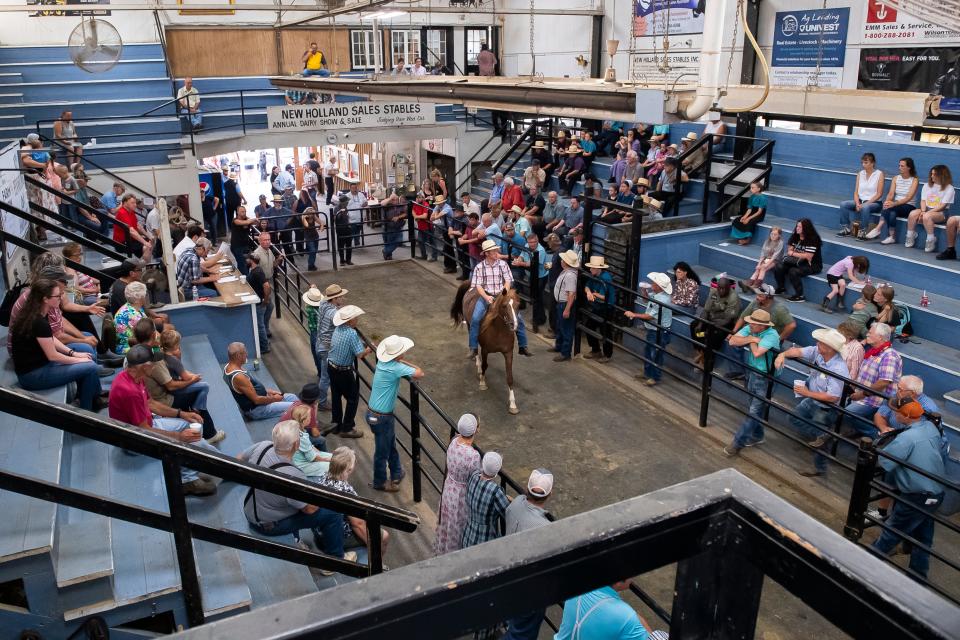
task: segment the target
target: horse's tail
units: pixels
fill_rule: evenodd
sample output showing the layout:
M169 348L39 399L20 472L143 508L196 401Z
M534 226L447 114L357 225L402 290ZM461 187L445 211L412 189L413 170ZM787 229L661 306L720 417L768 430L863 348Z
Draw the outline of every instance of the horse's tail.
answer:
M470 281L464 281L459 287L450 310L450 316L454 323L454 327L459 326L464 319L463 315L462 304L465 296L470 287Z

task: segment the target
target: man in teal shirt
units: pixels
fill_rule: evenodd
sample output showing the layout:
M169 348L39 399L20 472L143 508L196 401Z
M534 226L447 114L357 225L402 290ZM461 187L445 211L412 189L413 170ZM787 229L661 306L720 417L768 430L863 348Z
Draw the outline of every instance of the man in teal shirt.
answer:
M642 320L647 333L645 342L644 353L645 358L643 375L637 374L637 378L645 377L644 384L654 386L660 382L662 375L661 367L671 336L672 315L671 304L672 283L669 276L661 272L652 272L646 275L651 284L641 284L641 295L646 304L645 312L639 313L627 310L623 314L628 318Z
M622 600L618 592L628 590L630 583L626 580L565 600L561 625L553 640L646 640L649 636L647 629L634 609Z
M770 351L780 349L780 337L773 325L769 312L756 308L745 320L745 326L730 338L729 345L735 348L741 347L746 350L745 360L748 370L746 388L751 395L748 414L735 435L732 444L724 448L726 456L736 456L742 448L761 444L764 440L764 430L761 421L764 415L767 380L764 374L771 373L774 355Z
M409 338L392 335L383 340L377 347L377 364L371 387L366 416L366 420L375 437L374 470L373 489L394 493L399 491L399 484L405 475L402 468L396 446L394 408L401 378L416 379L423 378L424 372L418 367L399 358L415 345ZM389 466L391 481L387 482L387 470Z
M538 286L536 291L531 291L531 297L533 301L533 332L538 333L538 327L547 321L544 303L545 290L548 282L549 268L549 261L546 251L539 241L538 236L531 231L526 237L526 249L510 263L515 268L525 269L529 272L533 255L537 255L538 273Z

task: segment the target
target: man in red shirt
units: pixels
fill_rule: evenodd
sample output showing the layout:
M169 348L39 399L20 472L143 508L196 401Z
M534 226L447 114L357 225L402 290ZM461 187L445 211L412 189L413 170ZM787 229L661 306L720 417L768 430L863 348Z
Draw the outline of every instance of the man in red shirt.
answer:
M152 245L146 232L138 223L136 211L136 196L131 193L125 193L121 199L121 205L116 211L117 220L126 224L130 229L126 229L121 225L115 224L113 228L113 239L126 245L128 255L138 257L143 256L145 262L152 253Z
M520 206L522 210L525 205L525 198L521 186L517 184L511 176L504 179L505 188L501 203L503 211L509 212L514 205Z
M126 353L127 367L118 374L111 385L108 407L109 416L116 420L142 428L184 444L191 443L201 448L216 449L201 438L202 418L199 414L174 408L150 399L144 381L153 368L153 356L150 348L142 345L135 345ZM214 479L182 466L181 473L184 495L210 496L216 493L217 487ZM200 428L192 428L191 423L199 424Z

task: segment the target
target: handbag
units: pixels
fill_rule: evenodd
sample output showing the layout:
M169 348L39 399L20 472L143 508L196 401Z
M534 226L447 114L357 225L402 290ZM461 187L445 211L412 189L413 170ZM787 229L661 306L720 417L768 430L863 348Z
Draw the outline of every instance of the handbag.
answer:
M782 264L786 267L800 267L803 261L799 257L795 256L785 256L782 261Z

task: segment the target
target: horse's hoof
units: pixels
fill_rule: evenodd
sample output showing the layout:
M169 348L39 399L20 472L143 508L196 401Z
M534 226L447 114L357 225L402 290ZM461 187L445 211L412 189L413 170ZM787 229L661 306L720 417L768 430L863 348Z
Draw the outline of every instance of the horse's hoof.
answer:
M488 387L485 383L481 383L479 386L479 389L483 391L487 390L488 388Z
M508 409L508 410L510 414L515 415L519 414L519 409L515 407L512 407Z

